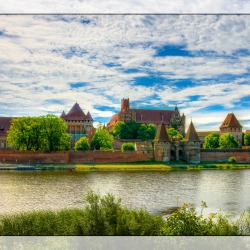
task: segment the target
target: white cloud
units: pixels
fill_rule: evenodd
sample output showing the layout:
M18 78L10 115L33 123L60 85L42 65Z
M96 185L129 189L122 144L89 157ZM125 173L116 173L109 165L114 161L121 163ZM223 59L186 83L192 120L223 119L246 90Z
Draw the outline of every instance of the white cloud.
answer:
M225 109L234 109L235 101L250 95L249 86L243 83L249 82L249 67L250 55L234 56L235 51L243 49L249 49L250 39L250 16L241 16L231 15L227 16L199 15L193 16L187 15L173 16L159 15L95 16L86 16L0 16L0 48L0 81L1 87L0 104L12 102L12 107L1 108L0 115L41 115L51 111L59 115L63 110L68 111L77 100L85 112L90 111L93 117L109 117L115 112L96 110L95 105L104 105L119 110L121 98L129 97L131 101L138 101L142 100L157 105L173 105L172 102L178 100L182 111L189 116L196 113L201 109L214 105L223 104ZM173 44L186 46L190 53L197 53L201 51L216 51L210 55L203 54L193 57L155 57L158 48L167 44ZM166 78L166 86L147 84L135 85L135 77L146 77L151 73ZM200 85L181 88L174 86L179 79L190 79ZM83 82L87 84L77 89L70 88L70 83ZM223 75L235 75L237 80L223 80ZM202 96L193 102L190 98L193 94ZM53 103L48 100L58 100L63 103ZM132 73L125 73L130 69L137 69ZM74 55L69 54L74 49ZM150 97L160 97L156 100Z
M51 0L38 0L34 1L26 0L21 1L11 0L0 2L0 8L2 13L249 13L250 9L249 1L245 0L215 0L217 1L205 0L202 1L198 0L165 0L167 1L153 0L142 1L134 0L121 1L115 0L107 0L103 1L95 0L70 0L72 1L64 0L59 1Z

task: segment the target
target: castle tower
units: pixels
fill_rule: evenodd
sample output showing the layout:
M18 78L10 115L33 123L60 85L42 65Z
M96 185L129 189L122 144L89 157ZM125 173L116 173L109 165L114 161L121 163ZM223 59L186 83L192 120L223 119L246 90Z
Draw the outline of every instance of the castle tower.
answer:
M241 147L242 145L242 126L237 119L233 113L229 113L231 114L228 114L220 127L220 133L221 135L227 133L229 133L233 135L236 141L237 140L240 144Z
M195 128L192 121L191 122L185 137L186 142L184 144L184 154L185 160L189 163L197 164L200 163L200 140Z
M155 160L158 161L169 161L170 159L170 147L171 143L167 133L166 130L165 124L163 123L161 123L157 131L156 135L154 139L154 152Z
M129 106L129 98L127 99L123 99L125 98L121 99L121 111L123 112L127 111L130 107Z

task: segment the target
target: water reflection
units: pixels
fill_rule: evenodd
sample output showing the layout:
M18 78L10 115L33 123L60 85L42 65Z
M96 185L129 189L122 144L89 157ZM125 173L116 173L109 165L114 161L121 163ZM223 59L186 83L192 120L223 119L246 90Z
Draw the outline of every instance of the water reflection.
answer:
M124 205L137 208L144 206L152 213L158 213L172 206L185 202L193 204L199 208L202 200L207 202L209 212L215 212L220 208L225 211L235 211L238 213L243 211L250 207L249 195L250 187L250 170L229 170L225 171L214 170L202 171L180 171L158 172L91 172L89 173L83 172L51 171L21 172L0 171L0 214L19 211L38 209L55 209L75 207L81 207L85 205L84 198L89 188L102 194L111 193L118 197L121 197Z

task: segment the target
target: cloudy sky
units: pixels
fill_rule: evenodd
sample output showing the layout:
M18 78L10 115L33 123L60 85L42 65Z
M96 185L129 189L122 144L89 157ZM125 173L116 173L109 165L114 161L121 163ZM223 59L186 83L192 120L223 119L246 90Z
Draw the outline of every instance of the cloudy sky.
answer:
M234 112L243 126L243 130L250 129L250 114L249 110L250 98L250 15L234 15L229 15L6 15L0 15L0 116L26 116L43 115L49 113L59 115L63 110L67 113L77 100L84 112L89 111L96 122L107 123L112 115L120 110L120 98L130 98L131 108L158 109L172 109L177 105L181 112L185 114L189 123L191 116L197 130L216 130L228 113Z

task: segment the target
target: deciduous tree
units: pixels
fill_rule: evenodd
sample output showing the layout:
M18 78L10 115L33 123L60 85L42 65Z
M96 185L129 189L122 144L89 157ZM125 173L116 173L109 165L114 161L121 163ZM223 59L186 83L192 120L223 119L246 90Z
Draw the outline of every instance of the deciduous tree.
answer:
M212 133L211 133L207 136L206 136L204 141L203 148L209 148L214 149L219 147L219 143L220 135L219 133L214 132Z
M238 148L239 146L239 145L238 141L236 141L233 135L229 133L227 133L220 136L219 144L220 148L225 148L223 149L230 148Z
M85 135L84 137L81 137L75 144L74 149L77 150L81 150L85 151L90 149L90 144L88 139Z
M108 131L104 128L98 127L92 139L91 144L91 148L94 149L98 150L101 149L112 149L112 143L114 139L112 135L110 135Z

